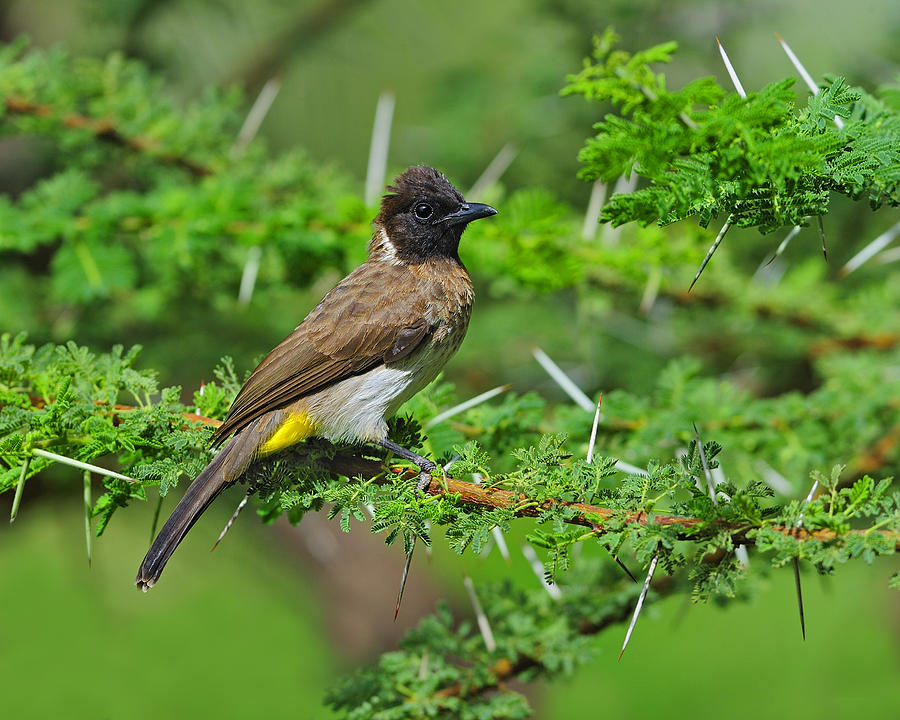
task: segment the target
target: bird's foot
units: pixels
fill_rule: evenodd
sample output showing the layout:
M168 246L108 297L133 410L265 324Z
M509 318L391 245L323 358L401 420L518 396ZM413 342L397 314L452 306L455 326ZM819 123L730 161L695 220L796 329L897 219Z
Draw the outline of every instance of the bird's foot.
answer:
M403 447L388 439L382 439L379 444L389 450L397 456L410 461L416 465L419 469L420 473L415 486L414 491L417 498L423 498L433 479L432 474L437 468L436 464L427 458Z

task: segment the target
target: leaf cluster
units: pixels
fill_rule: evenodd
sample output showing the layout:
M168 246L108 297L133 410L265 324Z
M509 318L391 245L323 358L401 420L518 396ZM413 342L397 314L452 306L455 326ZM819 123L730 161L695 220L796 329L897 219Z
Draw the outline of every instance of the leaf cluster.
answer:
M366 244L368 213L341 175L312 163L299 151L271 157L261 143L236 150L240 94L209 91L185 108L170 100L161 81L142 65L116 54L103 59L73 57L61 50L45 52L20 42L0 48L0 133L20 142L42 142L48 171L18 195L0 196L0 308L16 308L26 328L51 328L55 335L98 333L115 336L139 323L156 324L176 305L210 311L237 308L240 285L247 263L259 252L256 291L270 298L284 292L285 285L303 288L330 270L344 271Z
M134 367L141 349L116 346L108 353L96 354L71 342L65 345L28 346L24 334L0 336L0 492L8 491L54 464L48 459L33 455L33 449L45 450L76 460L104 466L114 461L119 471L133 478L131 482L109 476L101 476L105 490L89 509L92 516L99 518L96 528L98 535L103 533L115 510L135 500L145 500L147 486L158 486L162 496L184 476L195 476L211 457L206 444L210 434L183 416L188 409L179 402L180 387L159 388L155 372Z
M397 720L403 718L450 716L475 720L531 716L527 699L504 683L504 679L566 676L593 658L596 651L590 636L610 624L622 621L630 612L638 589L625 581L606 564L593 557L580 564L578 573L568 577L562 588L562 599L556 602L542 590L526 591L509 583L494 583L478 587L478 595L496 640L496 648L489 651L473 622L456 618L445 604L406 635L398 650L384 654L376 665L358 671L330 690L325 700L342 716L350 719ZM651 594L651 601L671 591L672 583Z
M737 543L755 543L776 568L796 556L828 571L852 559L894 552L900 527L900 499L887 482L864 478L849 488L840 488L840 467L828 477L817 476L825 492L810 505L776 504L768 487L751 476L733 475L710 498L705 478L727 450L707 439L702 457L695 439L688 440L683 456L657 454L646 463L646 474L618 472L613 458L597 457L589 464L575 454L563 434L542 434L535 443L512 449L513 469L498 472L491 454L474 442L459 446L450 472L459 480L477 480L486 494L481 502L466 501L454 491L418 496L405 469L368 450L315 441L253 464L243 479L258 499L262 519L270 520L285 512L293 522L327 506L344 531L366 523L389 544L400 540L409 553L416 542L431 543L431 528L445 525L448 544L458 552L482 552L496 528L506 531L523 516L533 518L529 540L544 554L546 577L564 590L561 606L544 594L501 592L485 606L501 638L496 651L485 652L469 625L453 626L448 617L427 619L425 630L395 653L384 656L377 670L366 671L332 694L330 702L348 716L405 717L410 705L485 717L527 712L520 695L481 693L497 686L497 666L521 678L567 672L591 655L589 636L626 616L638 587L621 588L621 581L583 591L595 599L590 604L569 589L573 583L591 586L592 572L582 559L597 547L647 566L652 558L696 599L735 596L747 571L733 557ZM0 460L4 465L0 489L13 490L24 465L27 477L46 468L46 461L29 453L39 446L86 462L114 458L137 482L104 477L105 492L92 508L102 532L116 508L146 497L146 487L157 485L163 493L183 476L194 476L208 459L207 432L187 420L174 388L159 390L152 372L135 369L137 350L94 354L73 344L37 348L7 334L0 343ZM415 448L428 443L420 427L442 408L428 397L454 400L439 382L427 390L417 417L408 415L392 423L394 437ZM216 372L224 389L211 383L195 396L220 410L238 382L233 367L227 362ZM673 406L682 404L693 379L682 369L664 375L659 396ZM370 471L354 473L335 469L342 454L368 458ZM489 410L475 407L462 416L463 425ZM801 512L808 535L783 530L795 526ZM426 648L431 669L419 676ZM499 491L509 500L490 500Z
M490 652L472 623L456 621L445 608L423 622L397 650L331 691L328 702L345 717L524 717L528 704L502 682L563 675L592 656L592 635L629 617L639 588L625 583L609 554L646 569L655 557L667 577L656 582L648 600L672 591L717 601L749 593L753 578L734 553L740 543L754 548L754 576L800 558L822 571L896 551L900 500L889 479L872 479L900 468L896 397L900 397L899 282L887 271L859 285L827 283L820 263L800 262L781 285L749 280L739 254L724 250L701 293L683 294L702 234L682 228L664 234L657 226L586 240L578 214L545 190L528 190L506 198L496 221L467 230L467 260L494 296L529 298L566 288L575 300L578 331L591 337L657 290L646 320L648 344L661 357L652 387L605 392L593 463L584 460L591 415L573 404L550 404L535 393L510 393L435 424L436 416L460 400L451 384L438 381L410 401L391 426L392 438L448 465L447 475L469 483L467 500L446 477L443 490L421 497L412 491L412 469L372 449L313 441L254 464L243 478L264 522L324 510L347 532L367 528L410 552L440 527L455 552L482 554L495 534L523 524L562 600L506 585L478 590L498 643ZM159 79L121 56L88 61L19 44L0 52L3 133L51 142L51 172L22 193L0 198L0 304L21 306L61 331L101 322L116 332L190 304L230 318L252 247L261 250L257 291L270 301L343 269L362 253L368 214L342 178L295 153L273 159L259 143L235 151L237 95L210 92L187 110L170 101ZM826 213L833 192L881 206L897 204L897 93L868 94L833 78L799 110L790 82L776 82L743 100L704 78L673 92L652 65L671 61L674 43L630 55L607 32L565 92L614 106L582 153L584 178L609 180L636 171L647 183L634 193L612 197L603 217L614 222L666 223L696 214L704 226L719 213L766 232ZM189 416L223 417L243 376L227 357L186 406L177 388L161 388L155 372L138 368L138 348L97 353L72 343L36 347L20 334L0 337L0 492L11 491L52 464L36 448L119 470L135 482L103 476L104 492L89 508L101 533L117 509L195 476L209 459L209 427ZM815 378L810 388L754 384L735 371L723 380L708 371L735 366L735 358L780 372L799 364ZM603 364L634 364L648 352L604 339ZM813 473L821 494L806 504L809 471L832 467L831 474ZM643 471L617 470L616 457Z
M614 105L620 114L608 114L595 126L596 136L588 140L580 154L582 178L609 181L634 172L646 180L646 185L634 192L613 197L604 209L602 219L617 225L629 222L669 224L694 215L704 227L721 214L740 227L755 227L766 234L784 226L804 225L809 217L826 215L831 192L855 198L867 197L873 208L900 203L900 116L895 107L857 88L849 88L842 78L833 78L797 112L792 80L780 80L744 97L721 88L711 77L694 81L677 91L669 91L662 76L653 74L652 63L669 62L676 47L671 42L634 55L615 49L615 36L610 32L595 40L594 54L579 74L570 77L565 92ZM847 122L841 129L834 124L835 116Z

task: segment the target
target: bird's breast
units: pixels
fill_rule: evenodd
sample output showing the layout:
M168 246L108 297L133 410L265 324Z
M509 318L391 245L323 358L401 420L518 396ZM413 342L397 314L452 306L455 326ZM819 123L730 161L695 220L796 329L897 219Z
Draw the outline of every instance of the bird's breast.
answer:
M455 261L444 259L409 266L408 270L414 280L415 290L414 295L424 300L426 320L433 329L432 338L434 342L455 341L454 351L459 345L468 327L474 296L472 283L464 267Z
M429 330L419 347L400 360L380 365L364 373L347 379L302 400L305 410L315 419L316 433L334 441L356 440L377 441L387 436L385 418L391 416L402 404L432 381L460 346L467 331L473 300L473 288L465 269L456 263L429 263L409 267L412 291L407 298L397 300L422 308Z

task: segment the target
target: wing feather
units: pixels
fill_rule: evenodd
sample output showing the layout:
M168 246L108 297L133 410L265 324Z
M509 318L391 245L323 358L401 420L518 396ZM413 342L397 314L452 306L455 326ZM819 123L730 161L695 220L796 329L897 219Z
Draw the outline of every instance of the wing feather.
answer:
M399 267L383 264L364 263L334 288L293 332L271 351L253 372L238 394L224 422L213 435L212 443L219 446L230 435L243 429L262 415L285 406L349 377L360 374L387 362L394 362L405 358L419 346L432 328L425 318L426 304L424 298L399 297L392 290L401 279Z

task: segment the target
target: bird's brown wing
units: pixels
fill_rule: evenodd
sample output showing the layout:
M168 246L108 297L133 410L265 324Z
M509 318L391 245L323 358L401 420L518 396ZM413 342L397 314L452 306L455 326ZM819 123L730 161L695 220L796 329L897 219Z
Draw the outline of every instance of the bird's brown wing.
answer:
M392 290L396 283L396 268L363 264L336 286L293 332L271 351L253 372L238 394L224 422L215 432L212 443L219 446L230 434L241 430L265 413L278 409L341 380L363 373L383 363L397 361L409 355L424 339L431 327L425 318L425 298L398 297Z

